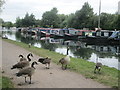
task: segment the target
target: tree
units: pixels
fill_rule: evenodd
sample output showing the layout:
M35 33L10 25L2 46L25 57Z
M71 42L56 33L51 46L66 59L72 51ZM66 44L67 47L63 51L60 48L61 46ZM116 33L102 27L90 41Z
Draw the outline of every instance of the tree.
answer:
M55 28L59 27L59 18L57 14L58 10L57 12L57 8L53 8L51 11L47 11L42 15L42 19L41 22L43 27L51 27Z
M84 5L83 5L81 10L77 11L76 11L75 15L76 19L75 17L75 23L74 27L77 28L94 28L92 27L94 12L93 13L93 8L91 8L91 6L87 3L89 2L85 2Z
M23 25L21 26L27 27L35 25L35 17L32 13L30 16L27 12L24 18L23 17L22 23Z
M110 30L111 29L115 29L114 24L113 26L115 19L115 15L113 14L103 13L102 12L100 17L101 17L100 23L101 21L101 26L99 26L103 29Z
M75 16L75 14L71 13L73 14L68 15L68 17L66 21L67 21L67 27L71 28L75 28L76 21Z
M4 27L4 23L3 19L0 18L0 24L3 28Z
M35 26L37 27L41 27L41 20L37 19L39 20L35 20Z
M6 28L10 29L10 27L13 27L13 23L9 21L10 22L4 22L4 27L8 27Z
M67 26L70 27L78 29L78 28L82 29L80 28L93 28L94 20L94 15L93 8L91 8L91 6L87 3L89 2L85 2L83 6L81 7L83 8L75 12L77 13L74 14L70 14L67 19Z
M51 11L52 13L57 14L58 12L57 8L55 6Z
M15 24L17 28L20 27L22 27L22 21L19 16L18 18L17 16L16 21L16 23Z
M98 17L100 17L96 14L95 13L91 19L93 21L91 22L92 26L91 29L99 28L98 27Z
M23 19L20 19L20 17L17 17L16 20L16 27L25 27L34 26L36 22L35 16L33 14L29 15L27 12L25 16Z
M32 14L28 15L30 14L26 13L25 17L21 19L22 18L18 17L16 19L16 27L24 27L35 26L44 27L61 28L65 28L63 27L72 28L81 29L85 28L94 29L97 27L98 27L98 20L99 16L96 14L94 14L93 9L89 4L88 2L85 2L81 9L76 11L75 13L71 13L70 15L58 14L57 15L58 11L57 8L54 8L49 11L47 11L44 13L43 13L41 21L40 19L36 20L34 15ZM120 29L120 15L116 14L118 13L115 14L101 13L101 22L100 20L101 24L100 27L103 29L109 30L116 29Z
M59 20L59 27L62 28L66 27L67 25L67 21L68 15L60 14L58 14Z
M120 30L120 15L119 14L115 14L115 16L113 26L115 26L114 29Z

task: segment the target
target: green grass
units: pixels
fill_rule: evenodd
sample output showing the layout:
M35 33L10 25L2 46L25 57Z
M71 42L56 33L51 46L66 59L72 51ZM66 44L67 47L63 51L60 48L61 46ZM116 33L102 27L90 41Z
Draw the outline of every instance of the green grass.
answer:
M14 86L10 79L6 77L2 76L1 78L0 76L0 88L10 88L14 88ZM9 90L10 89L8 89L8 90Z
M86 61L86 60L76 58L72 58L71 56L71 62L69 66L67 67L71 69L70 70L81 74L87 78L89 78L104 84L115 88L117 87L118 89L118 71L120 74L120 71L114 68L112 68L105 66L102 67L101 74L94 74L93 70L94 70L95 63ZM33 47L33 46L30 48L28 48L28 45L24 43L20 42L18 42L10 40L4 40L10 43L12 43L21 47L26 48L24 49L31 51L29 52L33 52L33 53L38 55L42 57L47 57L47 56L51 58L54 63L58 63L59 59L63 57L64 57L64 55L56 53L56 52L51 51L41 48Z
M2 88L2 77L0 75L0 88Z

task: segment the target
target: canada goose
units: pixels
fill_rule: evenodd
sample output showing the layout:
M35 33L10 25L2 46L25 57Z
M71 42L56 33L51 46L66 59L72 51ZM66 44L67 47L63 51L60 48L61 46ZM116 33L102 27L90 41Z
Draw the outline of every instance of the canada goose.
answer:
M27 56L28 60L31 61L30 55L32 58L33 56L33 54L31 53L30 52Z
M11 69L17 69L15 68L20 69L21 69L25 67L29 66L30 63L29 62L31 61L30 56L34 57L33 56L31 53L27 55L28 61L21 55L18 56L23 57L23 60L21 57L20 62L16 63L18 64L13 65Z
M97 62L95 66L94 73L96 73L96 68L98 70L98 74L100 72L102 65L102 63L98 62Z
M38 61L39 62L46 65L46 69L49 69L50 67L51 58L45 57L47 58L39 58Z
M67 68L67 66L70 62L70 57L68 55L65 57L60 59L58 63L61 63L62 65L62 69L68 69ZM65 64L65 68L64 67Z
M20 69L21 69L25 67L29 66L29 61L23 61L19 62L17 64L13 65L11 69L17 69L15 68Z
M21 56L21 54L19 55L20 59L20 61L27 61L28 58L29 61L31 61L30 55L32 57L33 57L32 53L30 53L27 55L27 60L22 54Z
M27 60L23 55L19 55L20 61L20 62L23 61L27 61Z
M31 67L26 67L22 69L17 73L16 72L16 76L21 77L19 76L24 76L25 78L25 84L27 82L26 79L27 75L30 79L29 85L30 83L31 85L31 78L35 71L35 69L34 65L36 64L37 66L38 63L34 61L31 65Z

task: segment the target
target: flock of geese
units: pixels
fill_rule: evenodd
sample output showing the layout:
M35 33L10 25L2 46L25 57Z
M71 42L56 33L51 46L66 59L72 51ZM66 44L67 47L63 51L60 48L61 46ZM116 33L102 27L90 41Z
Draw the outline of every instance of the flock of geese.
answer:
M47 58L39 58L38 61L34 61L31 63L29 62L33 61L31 59L30 57L33 57L33 54L31 53L30 52L27 56L27 60L23 55L19 55L20 60L18 61L20 62L18 62L11 67L11 69L19 69L19 70L16 74L16 76L20 77L21 76L25 77L25 83L27 83L26 78L27 77L31 78L30 79L29 85L30 83L31 85L31 79L33 74L34 74L36 67L35 69L35 65L38 65L38 62L39 62L46 65L46 69L50 69L51 58L45 57ZM62 64L62 69L65 70L67 69L67 66L70 62L70 58L68 55L64 57L59 60L58 65L59 63ZM96 63L95 70L94 68L94 72L95 74L97 69L99 73L100 72L102 64L100 63Z

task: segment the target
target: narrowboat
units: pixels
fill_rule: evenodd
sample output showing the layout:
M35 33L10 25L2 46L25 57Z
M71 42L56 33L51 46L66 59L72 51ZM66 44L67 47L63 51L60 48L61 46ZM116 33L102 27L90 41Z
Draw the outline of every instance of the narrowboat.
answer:
M114 31L110 37L108 39L109 43L114 44L119 44L120 46L120 31Z
M79 34L78 36L78 30L77 30L73 28L67 28L69 29L65 30L65 34L64 35L65 39L71 39L69 40L78 39Z
M27 30L27 34L32 36L37 35L37 29L34 28L32 29Z
M62 29L51 29L50 31L51 37L56 38L63 38L64 36L64 30Z
M106 30L103 30L99 31L93 31L86 35L86 38L82 39L79 39L86 42L90 44L95 43L100 43L105 44L103 43L114 44L120 44L120 38L119 31Z
M48 28L38 28L38 32L41 37L49 37L50 35L50 30L52 29Z

